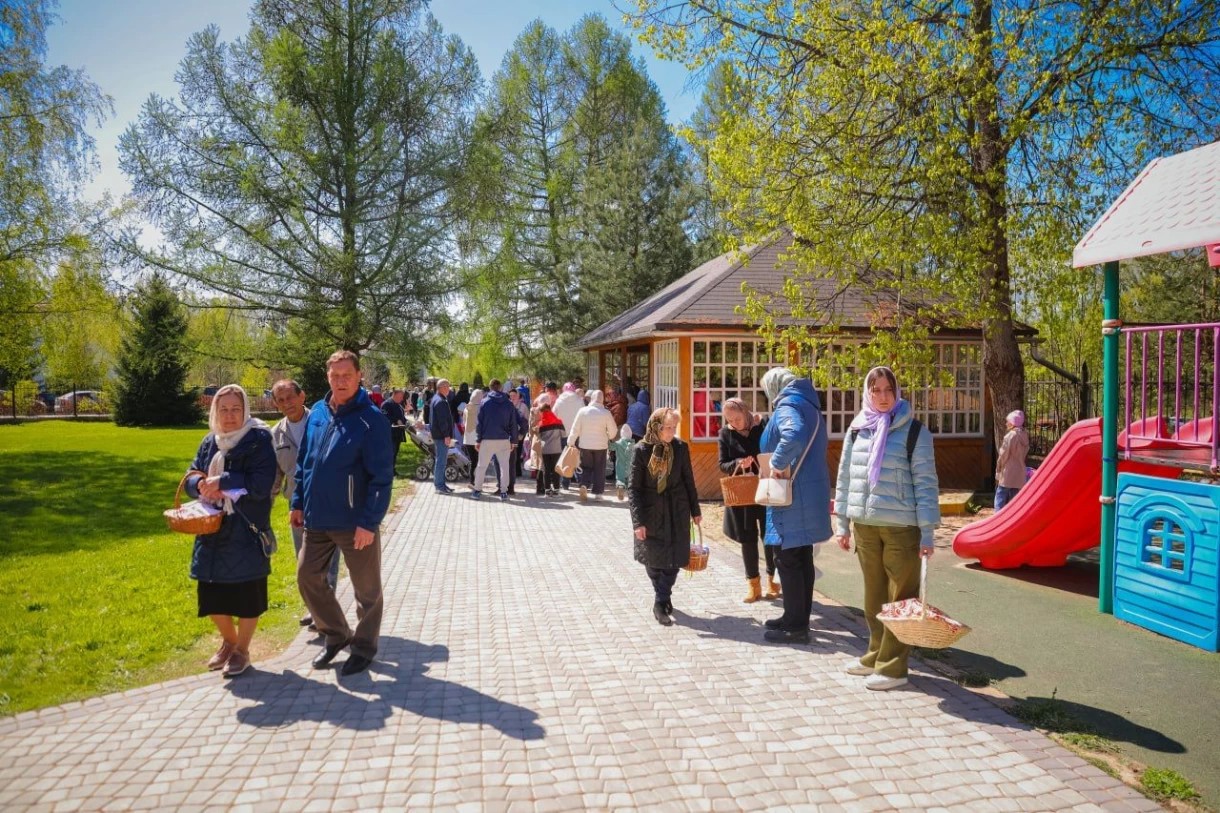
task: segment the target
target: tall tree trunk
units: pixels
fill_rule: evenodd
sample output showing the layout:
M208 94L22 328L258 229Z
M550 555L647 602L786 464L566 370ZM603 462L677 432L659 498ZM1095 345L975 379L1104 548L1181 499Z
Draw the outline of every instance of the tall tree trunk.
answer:
M983 366L995 416L1002 416L1023 406L1024 369L1012 318L1011 278L1008 256L1007 150L999 114L998 72L994 62L993 4L991 0L977 0L971 12L979 84L975 91L973 116L978 129L972 150L976 189L980 197L981 219L981 250L980 296L988 306L988 315L984 321ZM993 435L997 448L1005 432L1004 419L997 418L993 427Z

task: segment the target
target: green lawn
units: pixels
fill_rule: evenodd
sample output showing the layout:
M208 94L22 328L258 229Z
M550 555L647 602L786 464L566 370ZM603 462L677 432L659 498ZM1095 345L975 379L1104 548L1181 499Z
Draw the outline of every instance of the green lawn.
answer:
M106 423L55 422L0 426L0 650L0 716L200 672L219 640L209 620L195 618L195 587L188 575L193 538L168 531L160 512L171 504L175 488L207 429L129 429ZM272 517L281 545L273 561L269 587L270 610L263 618L251 652L256 662L279 650L296 635L303 606L295 585L294 561L285 500L277 499ZM399 470L413 472L418 453L409 443L404 445Z

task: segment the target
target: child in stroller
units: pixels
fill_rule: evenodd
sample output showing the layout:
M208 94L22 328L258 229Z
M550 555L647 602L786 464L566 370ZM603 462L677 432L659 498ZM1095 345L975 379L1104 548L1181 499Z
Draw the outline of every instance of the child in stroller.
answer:
M423 453L424 459L417 467L415 473L416 480L423 481L431 480L436 457L434 443L427 426L421 423L407 425L407 434L412 443ZM458 448L451 448L448 453L445 477L446 482L451 483L470 478L470 461Z

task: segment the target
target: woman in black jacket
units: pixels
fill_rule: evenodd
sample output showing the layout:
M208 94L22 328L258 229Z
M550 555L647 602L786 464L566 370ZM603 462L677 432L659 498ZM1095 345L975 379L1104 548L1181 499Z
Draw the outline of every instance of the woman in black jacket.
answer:
M274 483L278 470L270 431L262 421L251 418L245 393L239 385L228 385L218 391L210 407L209 424L211 431L203 440L187 475L186 490L192 496L221 507L225 515L217 533L196 536L189 575L197 582L198 617L210 617L222 636L222 644L207 664L210 670L223 669L224 677L234 677L250 667L249 647L260 616L268 609L267 577L272 569L258 532L270 529L270 515ZM229 495L242 490L246 493L235 497Z
M748 409L740 398L730 398L721 405L725 423L719 434L719 464L721 471L728 475L738 472L748 474L757 474L760 440L766 423ZM759 558L759 543L765 534L766 510L764 506L751 505L739 507L726 507L724 511L723 534L741 545L743 561L749 585L749 591L743 602L752 603L763 597L758 564ZM779 586L775 578L775 547L764 545L764 551L768 581L767 599L778 598L780 594Z
M690 524L702 522L688 445L674 437L680 418L676 410L662 407L653 412L647 423L644 439L635 447L628 486L631 516L635 537L634 549L635 559L644 565L654 588L654 616L660 625L671 626L673 609L671 593L679 571L690 559Z

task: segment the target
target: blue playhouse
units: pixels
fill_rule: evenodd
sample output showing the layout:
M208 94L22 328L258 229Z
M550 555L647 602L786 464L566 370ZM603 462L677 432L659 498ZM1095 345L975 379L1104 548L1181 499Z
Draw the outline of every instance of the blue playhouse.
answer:
M1220 392L1215 385L1220 355L1220 323L1126 328L1119 316L1119 261L1204 246L1212 267L1220 267L1220 142L1149 163L1075 248L1073 266L1104 266L1104 401L1102 427L1102 454L1100 611L1211 652L1220 651L1220 433ZM1152 463L1202 475L1189 480L1118 471L1121 461ZM1127 426L1120 453L1118 426ZM1120 352L1123 358L1124 378L1119 377ZM1125 379L1125 399L1119 387Z

